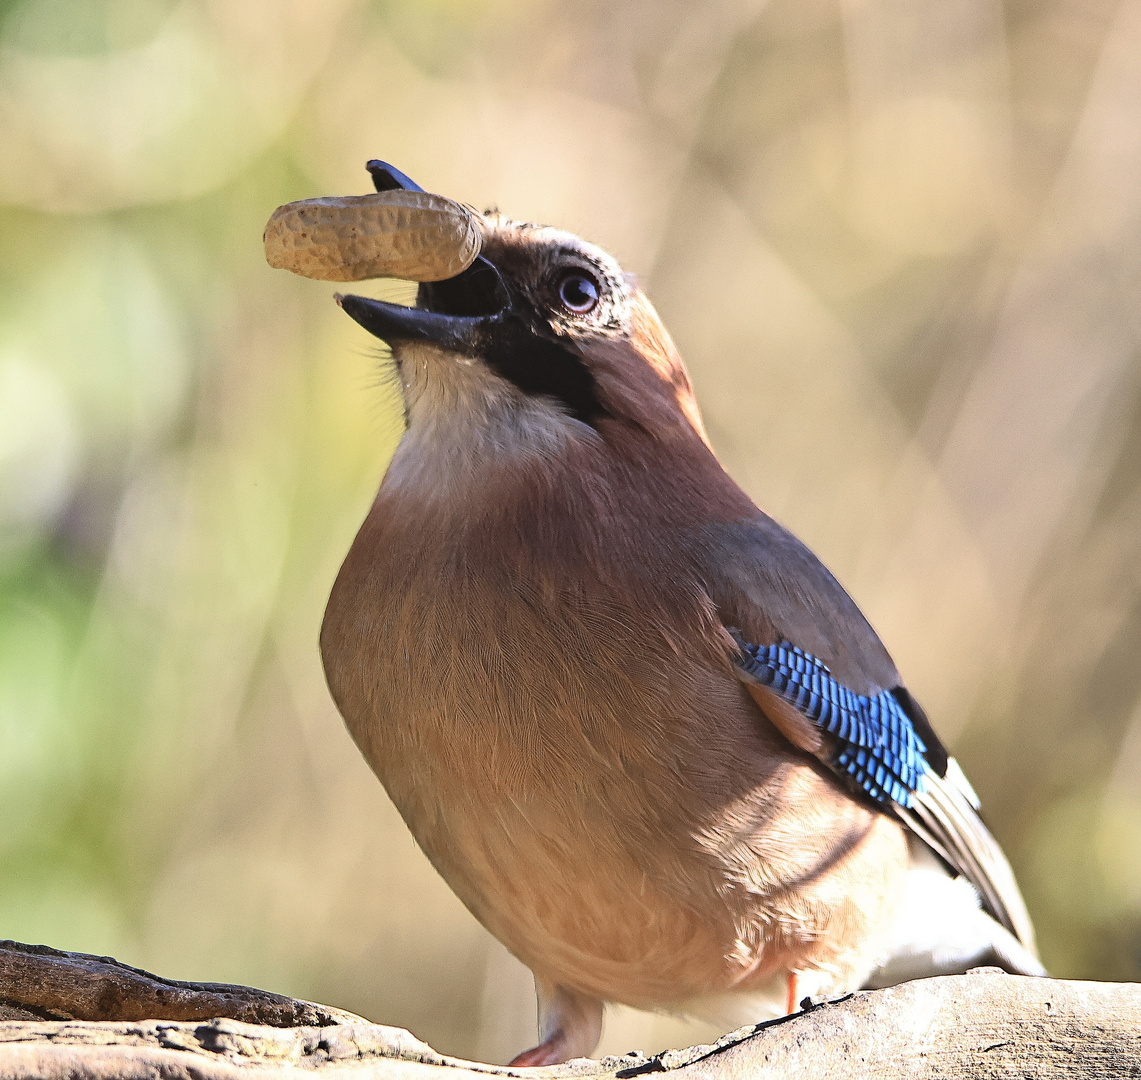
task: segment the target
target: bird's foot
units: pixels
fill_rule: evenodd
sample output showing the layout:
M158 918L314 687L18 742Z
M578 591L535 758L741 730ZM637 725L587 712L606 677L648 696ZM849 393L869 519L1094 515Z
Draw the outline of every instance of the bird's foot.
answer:
M563 1063L575 1054L569 1050L567 1035L560 1029L558 1029L538 1045L519 1054L509 1062L509 1067L536 1067Z
M513 1067L532 1067L559 1064L572 1058L589 1055L597 1045L601 1035L603 1008L601 1001L561 986L548 984L536 977L541 1033L544 1039L540 1044L516 1056L509 1064Z

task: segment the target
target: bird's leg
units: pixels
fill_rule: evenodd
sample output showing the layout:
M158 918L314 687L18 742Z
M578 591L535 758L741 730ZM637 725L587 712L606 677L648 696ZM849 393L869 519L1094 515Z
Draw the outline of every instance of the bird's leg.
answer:
M536 985L541 1042L536 1046L518 1055L510 1062L511 1066L542 1066L562 1063L572 1058L587 1056L595 1049L601 1036L603 1009L601 1001L557 985L549 984L536 977Z
M787 978L787 997L786 1014L792 1014L796 1009L797 1000L796 996L797 976L795 971L789 970Z

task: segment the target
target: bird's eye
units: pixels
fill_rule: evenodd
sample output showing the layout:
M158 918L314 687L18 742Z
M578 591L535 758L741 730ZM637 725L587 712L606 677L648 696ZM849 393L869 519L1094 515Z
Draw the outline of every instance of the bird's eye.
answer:
M579 269L564 274L558 282L558 297L563 306L569 311L575 314L587 314L599 303L600 291L599 283L591 276Z

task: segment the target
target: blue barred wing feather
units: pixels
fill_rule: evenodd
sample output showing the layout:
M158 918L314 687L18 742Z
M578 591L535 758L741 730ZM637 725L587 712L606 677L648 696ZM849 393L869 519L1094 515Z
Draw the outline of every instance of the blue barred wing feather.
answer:
M840 774L848 776L867 795L882 805L896 804L910 810L915 793L924 791L930 767L925 756L927 747L896 695L890 689L873 696L859 695L836 680L822 661L785 640L766 647L740 642L742 654L739 664L743 672L784 699L833 738L829 763Z

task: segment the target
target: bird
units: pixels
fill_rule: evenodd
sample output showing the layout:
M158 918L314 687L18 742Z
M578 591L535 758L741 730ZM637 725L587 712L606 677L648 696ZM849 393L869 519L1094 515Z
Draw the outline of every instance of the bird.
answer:
M430 861L463 903L535 975L540 1040L511 1063L543 1066L590 1054L599 1044L605 1002L704 1018L729 1028L795 1012L797 1004L989 964L1023 975L1043 975L1031 921L1008 860L980 817L977 797L856 604L811 550L755 505L717 460L679 352L639 283L602 249L570 233L486 212L481 254L458 277L419 285L414 306L338 294L340 308L389 348L402 393L405 430L332 588L319 638L328 687L350 733ZM371 161L376 187L422 190L397 169Z

